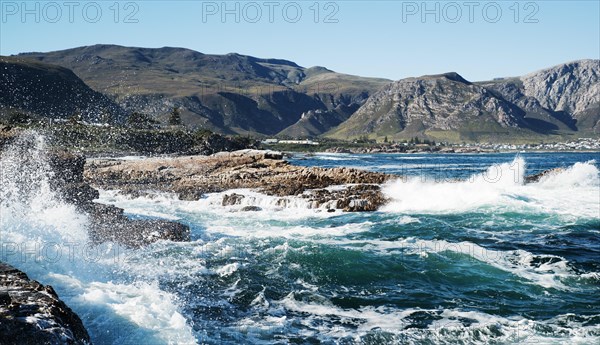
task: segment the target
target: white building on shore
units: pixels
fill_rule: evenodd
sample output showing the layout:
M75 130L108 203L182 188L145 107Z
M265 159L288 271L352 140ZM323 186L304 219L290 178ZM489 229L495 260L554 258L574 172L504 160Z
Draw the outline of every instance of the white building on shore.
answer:
M264 144L286 144L307 145L320 145L320 143L318 142L307 139L301 140L286 140L270 139L266 139L261 142Z

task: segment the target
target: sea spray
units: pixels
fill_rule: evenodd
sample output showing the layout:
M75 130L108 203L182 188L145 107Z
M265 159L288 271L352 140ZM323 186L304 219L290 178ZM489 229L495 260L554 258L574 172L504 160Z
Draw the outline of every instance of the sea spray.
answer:
M441 182L415 177L393 181L384 186L383 193L392 200L381 209L386 212L417 213L443 213L466 212L477 210L493 212L505 211L555 213L592 218L599 217L600 200L598 200L599 186L599 171L593 161L580 163L542 178L539 182L526 184L524 182L526 163L522 157L518 157L509 163L501 163L492 165L482 173L477 173L464 180Z
M596 160L591 160L586 162L578 162L571 166L563 169L559 169L553 173L550 173L542 177L538 183L545 188L556 188L581 187L598 188L600 185L600 178L598 178L599 170L596 166Z
M0 223L2 231L2 240L5 246L19 246L23 248L31 247L40 249L39 253L32 253L36 255L45 254L43 247L48 244L57 245L67 243L85 243L87 239L87 216L77 211L76 207L63 202L58 194L51 187L51 181L55 173L51 168L46 153L48 147L44 137L32 131L26 131L3 150L0 156ZM41 257L42 262L47 258ZM58 255L63 253L54 253Z
M192 344L196 342L189 325L179 311L176 296L161 290L155 279L129 275L122 269L126 264L135 264L128 259L135 255L135 251L110 243L99 245L90 243L87 236L88 216L72 205L61 200L60 194L52 188L55 175L62 173L53 171L47 155L48 146L45 137L33 131L26 131L4 148L0 156L0 260L23 270L33 279L53 286L60 296L82 319L95 344L136 344L148 342Z
M102 248L120 253L118 262L105 253L67 272L63 263L51 264L48 271L38 275L61 289L60 293L81 314L97 343L194 343L222 344L320 343L420 344L425 343L596 343L599 338L598 291L600 243L598 206L598 171L594 162L568 163L563 171L530 184L524 183L525 168L529 169L531 159L489 155L494 164L470 163L474 156L439 156L419 158L426 164L436 162L461 167L467 164L464 171L443 182L421 178L402 180L384 186L394 208L365 213L322 212L299 199L279 206L276 198L245 190L235 191L245 195L247 204L260 205L262 211L242 212L243 205L222 206L223 195L234 191L212 194L196 201L181 201L171 195L131 198L113 191L101 191L100 201L120 206L131 216L176 219L191 226L193 241L185 243L157 242L141 250L130 250L113 245ZM558 166L549 153L544 170ZM397 158L380 158L386 165L397 164ZM446 200L434 199L441 194Z
M522 156L512 160L496 163L465 179L442 182L418 177L393 183L417 183L413 196L430 187L432 195L446 188L453 199L442 213L431 201L416 212L405 209L362 214L322 212L299 200L280 206L276 199L247 189L208 194L198 201L181 201L169 195L131 198L115 192L102 191L100 198L136 214L168 215L195 225L195 241L177 249L164 247L161 256L146 257L142 260L169 268L168 276L191 282L180 290L198 331L199 340L208 343L269 343L278 338L283 342L424 343L433 339L440 343L509 343L528 342L559 343L569 339L580 339L583 343L597 340L595 317L579 316L594 299L600 268L586 263L594 261L594 244L571 252L547 253L549 246L559 236L572 236L561 227L587 228L599 223L593 211L599 204L592 198L587 210L582 204L599 189L579 193L597 185L598 171L592 162L577 164L563 172L581 176L577 183L554 187L544 186L545 180L525 185L526 160ZM557 300L568 300L577 316L568 325L563 322L570 315L555 306ZM222 206L223 195L234 193L244 195L246 204ZM548 306L552 306L551 319L518 316L523 310L546 316ZM262 211L245 213L240 209L245 205L261 205ZM472 200L470 204L458 205L456 197L461 193ZM552 199L557 197L572 204L562 208ZM573 231L573 236L594 236L583 231ZM482 202L477 197L483 190L489 194Z

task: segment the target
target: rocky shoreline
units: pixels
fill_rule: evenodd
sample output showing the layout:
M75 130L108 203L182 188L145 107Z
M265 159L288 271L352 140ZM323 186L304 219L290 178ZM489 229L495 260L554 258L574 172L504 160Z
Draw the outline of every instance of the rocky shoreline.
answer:
M109 190L119 190L125 194L137 196L158 191L175 193L183 200L197 200L205 194L243 188L255 189L264 194L280 197L282 205L286 202L284 197L295 196L308 200L311 208L341 209L345 211L374 211L386 202L379 185L398 176L349 168L327 168L294 166L284 160L281 153L272 151L242 150L240 151L219 153L211 156L185 156L165 158L150 158L138 160L98 159L89 159L85 168L85 181L96 187ZM227 193L223 198L223 205L238 204L243 196L233 198Z
M381 145L375 145L368 147L351 147L347 148L343 147L334 147L326 149L325 152L330 153L370 154L375 154L382 153L386 154L395 153L404 153L408 154L423 153L487 153L497 152L499 151L477 147L438 146L432 145L412 145L408 146L401 144L383 144Z
M47 153L48 161L51 169L55 172L51 185L55 192L61 196L63 200L77 206L80 210L88 215L90 220L88 232L90 240L96 243L109 242L116 242L131 247L137 247L154 242L160 239L164 239L176 241L189 241L189 228L179 223L161 220L131 220L124 215L124 210L111 205L100 204L92 201L100 196L98 191L84 181L84 171L85 157L61 151L52 151Z
M0 344L87 344L91 344L90 337L81 320L65 303L61 301L52 287L48 285L43 285L36 281L29 279L26 274L9 265L0 262Z
M85 182L83 177L85 157L67 152L51 150L43 153L43 162L37 162L42 169L48 168L50 189L63 201L76 205L80 211L87 215L89 220L88 229L89 240L93 243L114 242L130 247L139 247L163 239L175 241L190 241L190 230L186 225L164 220L132 220L123 215L123 209L93 202L99 195L98 191ZM89 336L79 317L61 301L51 286L46 286L29 279L26 274L11 266L0 261L0 344L91 344ZM40 157L30 157L36 134L11 129L0 131L0 153L10 152L11 156L23 158L23 165L29 160L35 160ZM1 202L12 202L6 199Z
M348 212L375 211L388 201L380 189L383 183L399 178L398 176L350 168L328 168L295 166L286 161L280 152L247 149L233 152L223 152L207 156L180 156L127 160L115 158L91 158L86 160L83 156L63 151L48 151L43 155L52 172L50 186L61 199L77 206L89 219L89 240L95 243L116 242L129 247L140 247L159 240L190 241L190 230L186 225L164 220L131 220L124 215L123 209L94 202L99 196L98 188L117 191L132 196L152 195L157 192L176 193L181 200L197 200L207 193L223 192L221 204L225 206L245 204L241 211L258 211L260 207L243 202L247 196L237 193L232 189L252 189L277 198L277 204L285 208L292 198L302 198L309 207L330 212L337 210ZM29 279L25 273L0 262L0 336L9 343L88 344L90 339L79 317L60 300L52 288ZM11 148L17 156L26 156L30 148L26 139L12 131L0 131L0 151L14 140L24 140ZM548 171L527 177L526 182L531 183L558 171Z
M223 152L207 156L186 156L151 158L145 158L133 160L98 158L87 160L84 174L86 183L103 190L117 190L121 193L132 197L152 196L159 192L174 193L182 200L198 200L208 193L223 193L221 205L226 206L246 204L242 211L259 211L258 205L254 205L242 194L228 191L238 189L251 189L270 196L280 197L276 202L277 206L286 207L292 197L305 200L308 208L315 209L319 208L329 211L339 210L351 212L376 211L388 201L381 190L381 184L400 178L400 176L351 168L328 168L295 166L286 161L281 152L246 149L232 152ZM535 183L542 177L561 171L554 169L525 177L525 183Z

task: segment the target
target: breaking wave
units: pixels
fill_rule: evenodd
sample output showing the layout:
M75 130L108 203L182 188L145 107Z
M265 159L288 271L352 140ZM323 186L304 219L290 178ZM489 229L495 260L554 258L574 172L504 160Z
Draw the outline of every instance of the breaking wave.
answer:
M491 165L485 172L476 174L465 180L439 182L417 177L396 180L384 186L383 193L392 200L382 210L387 212L416 213L443 213L466 212L476 210L529 212L554 213L591 218L600 218L600 201L598 197L600 190L600 182L599 171L594 162L577 163L570 167L541 177L539 181L534 183L525 183L525 159L518 157L511 162Z

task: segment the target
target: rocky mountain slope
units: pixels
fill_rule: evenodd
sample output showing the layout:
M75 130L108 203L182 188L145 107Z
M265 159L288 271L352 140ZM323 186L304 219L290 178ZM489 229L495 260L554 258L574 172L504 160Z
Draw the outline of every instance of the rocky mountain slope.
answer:
M109 45L96 45L46 53L26 53L12 58L11 68L1 76L7 80L0 94L0 102L5 108L12 107L55 116L89 106L94 109L85 112L98 117L114 112L118 114L140 112L166 123L173 107L180 107L183 124L193 128L204 128L227 134L258 135L300 138L321 136L342 139L362 137L400 139L417 137L455 142L476 141L552 140L566 137L598 135L600 131L599 60L582 60L560 65L519 77L472 83L455 73L409 78L393 82L383 79L365 78L337 73L322 67L305 68L287 60L257 58L238 54L210 55L183 48L140 48ZM83 82L67 70L40 62L70 68ZM86 89L83 81L100 93Z
M600 60L580 60L556 66L526 75L519 78L512 78L489 82L483 82L481 85L497 92L504 98L520 107L528 113L543 114L557 119L573 129L585 131L600 129Z
M399 132L406 137L420 136L425 132L430 135L435 132L461 131L466 128L496 133L506 128L518 128L523 122L523 112L517 107L501 98L497 97L484 88L466 81L456 73L405 79L390 84L374 95L347 121L331 134L340 137L354 137L373 133L395 137Z
M0 57L0 114L5 117L21 112L34 116L40 116L52 118L67 118L77 114L85 121L120 122L124 120L125 113L121 107L104 95L91 89L69 69L53 65L15 57Z
M321 67L305 68L286 60L256 58L237 54L209 55L182 48L133 48L110 45L97 45L53 52L20 54L19 57L55 64L71 69L83 80L95 89L111 96L126 110L146 113L164 121L173 106L181 106L183 122L187 125L201 127L224 133L256 133L274 135L293 125L295 129L288 134L309 135L318 135L345 120L364 103L370 94L389 82L383 79L365 78L336 73ZM305 126L301 115L311 112L326 113L338 120L322 119Z
M575 131L585 134L598 134L600 113L598 76L600 72L598 60L583 60L557 66L518 78L511 78L479 83L471 83L455 73L404 79L391 83L376 93L346 121L326 135L336 138L343 138L365 136L401 138L422 137L454 141L469 140L495 140L522 138L542 135L571 133Z

